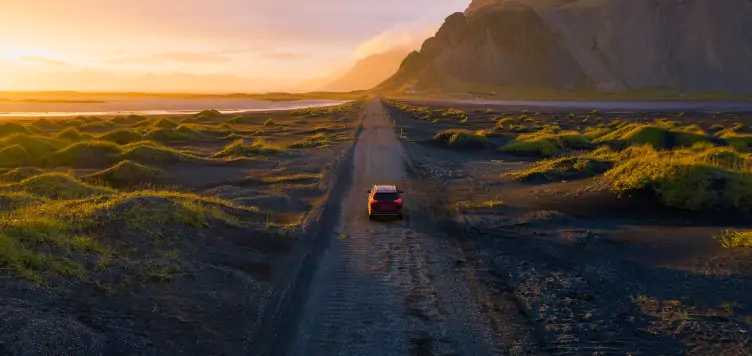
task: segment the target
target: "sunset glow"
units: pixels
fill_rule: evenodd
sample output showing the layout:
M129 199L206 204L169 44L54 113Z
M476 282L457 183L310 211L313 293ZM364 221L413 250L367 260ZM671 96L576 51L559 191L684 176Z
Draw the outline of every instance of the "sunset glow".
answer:
M286 0L282 1L202 0L188 2L176 0L151 1L147 0L48 0L42 6L37 2L22 0L0 0L0 71L3 75L0 90L176 90L181 88L192 91L223 90L221 85L204 86L206 82L223 80L227 91L277 89L311 78L322 77L351 65L357 58L396 47L415 47L440 25L447 13L462 10L468 3L462 0L419 0L406 2L397 0L356 2L341 0L315 2ZM168 79L172 85L157 85L150 81L159 82Z

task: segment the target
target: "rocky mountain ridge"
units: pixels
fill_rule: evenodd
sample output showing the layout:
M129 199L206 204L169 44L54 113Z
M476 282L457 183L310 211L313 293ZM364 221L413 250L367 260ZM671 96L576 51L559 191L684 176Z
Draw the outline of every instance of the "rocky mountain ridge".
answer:
M420 50L410 54L402 64L396 74L380 85L381 89L450 87L458 83L500 86L529 86L571 90L589 88L604 92L660 88L671 89L684 92L722 92L732 94L752 94L752 0L709 1L705 0L474 0L464 13L456 13L449 16L434 37L427 39Z

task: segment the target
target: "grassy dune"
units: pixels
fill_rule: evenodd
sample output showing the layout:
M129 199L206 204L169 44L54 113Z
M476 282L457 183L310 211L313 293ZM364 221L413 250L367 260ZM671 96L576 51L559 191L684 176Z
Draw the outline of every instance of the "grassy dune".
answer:
M653 192L668 207L694 211L722 209L752 209L752 160L750 153L752 132L730 116L711 122L687 122L682 113L676 113L673 118L640 116L628 118L606 117L595 111L562 115L545 115L523 111L516 113L498 113L480 110L465 112L460 110L419 107L392 101L386 101L391 108L415 119L437 125L435 136L431 140L448 149L468 148L496 150L505 153L539 160L528 168L505 174L519 181L558 181L596 177L615 193L622 195L640 191Z
M218 226L253 228L281 226L270 222L271 212L211 194L188 193L191 189L182 184L201 185L219 179L234 179L211 176L202 184L202 175L213 167L223 174L237 175L241 181L244 175L257 169L255 161L234 162L231 158L277 157L281 160L306 160L307 154L348 139L360 109L359 102L338 107L267 114L225 116L213 109L181 118L152 118L137 116L124 116L107 119L89 117L55 120L42 118L29 123L8 122L0 125L0 268L14 276L37 282L49 282L61 277L88 280L112 264L125 263L133 258L127 248L133 247L150 256L158 241L148 243L123 240L118 236L135 236L166 237ZM294 185L316 184L324 175L289 171L270 174L268 168L259 167L259 180L271 187L277 184ZM169 268L160 275L168 279ZM327 158L323 152L316 157Z

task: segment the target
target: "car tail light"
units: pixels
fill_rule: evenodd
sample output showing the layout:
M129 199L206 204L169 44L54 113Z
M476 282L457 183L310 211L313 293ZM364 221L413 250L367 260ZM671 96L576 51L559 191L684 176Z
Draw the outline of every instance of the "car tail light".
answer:
M371 199L370 202L372 204L378 203L378 201L374 199Z
M400 197L399 199L397 199L393 202L397 204L402 204L402 200Z

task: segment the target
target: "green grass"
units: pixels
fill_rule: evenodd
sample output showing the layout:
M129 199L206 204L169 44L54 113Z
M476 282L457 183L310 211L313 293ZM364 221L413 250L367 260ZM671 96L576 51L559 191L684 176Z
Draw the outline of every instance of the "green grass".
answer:
M43 197L54 199L77 199L106 194L111 194L115 192L114 190L85 183L70 174L62 173L43 173L23 180L19 182L2 185L0 185L0 192L24 192Z
M27 127L16 123L5 123L0 125L0 137L2 137L14 134L34 134Z
M98 131L102 130L113 129L118 126L116 124L108 121L95 121L93 122L89 122L83 125L77 126L81 131Z
M58 139L67 141L72 142L77 142L83 140L84 138L83 136L79 130L73 127L69 127L56 134L56 136Z
M746 230L727 229L716 235L713 237L725 248L748 248L752 247L752 231Z
M432 139L435 142L447 148L460 149L480 149L492 146L487 137L484 135L465 130L455 129L438 131Z
M110 122L120 125L129 125L138 123L148 119L147 117L139 115L128 115L126 116L118 116L111 119L110 118Z
M137 184L152 183L163 175L163 171L159 169L141 164L128 160L124 160L109 168L83 177L85 179L104 182L108 183L114 186L132 186Z
M605 172L611 168L613 164L611 161L589 157L579 157L573 156L550 159L537 162L529 169L522 171L511 172L505 175L519 181L528 181L537 180L552 181L574 179L600 174Z
M353 112L358 109L359 103L357 102L351 102L344 104L335 106L325 107L316 108L312 107L296 109L290 111L290 115L294 116L313 117L317 117L337 114L341 114Z
M101 135L98 139L104 141L108 141L123 145L143 140L143 136L137 132L133 130L129 129L117 129Z
M146 164L174 163L183 162L193 162L201 158L193 154L166 147L150 141L142 141L126 145L121 148L122 152L117 158L124 159Z
M36 159L32 155L27 152L25 148L20 145L14 145L6 147L0 149L0 167L17 167L22 166L29 165L34 163Z
M502 148L502 151L515 154L549 157L557 155L565 148L577 150L593 148L594 146L588 137L576 131L562 131L556 126L550 126L542 130L532 133L522 134L518 135L516 139Z
M317 133L293 142L290 146L290 148L298 149L305 148L324 148L330 146L333 142L329 135L324 133Z
M181 125L174 128L168 129L161 129L157 128L146 131L143 137L148 140L163 142L167 142L188 141L196 139L202 136L203 134L185 125Z
M624 192L647 189L651 190L658 194L668 206L689 210L695 210L719 208L732 209L749 207L752 202L752 173L748 159L742 162L729 162L703 152L698 153L689 149L668 151L659 151L648 145L638 147L623 155L623 161L618 163L615 168L607 172L604 177L610 180L613 189L618 192Z
M115 143L106 141L86 141L72 144L54 153L45 159L46 164L52 166L95 166L105 164L110 164L114 162L116 156L122 153L122 148Z
M159 119L157 119L152 122L150 126L154 128L163 129L172 129L176 128L180 125L179 124L169 119L163 118Z
M56 128L60 126L56 123L48 119L44 118L41 118L36 120L31 124L34 126L40 128Z
M258 209L241 207L220 199L189 194L161 191L140 191L131 193L121 193L74 200L60 200L28 205L8 212L0 213L0 267L29 280L41 282L49 275L62 275L83 278L87 270L106 264L81 263L81 253L93 254L102 261L116 258L127 253L128 246L134 246L132 239L122 239L123 236L141 236L150 237L144 242L156 244L159 238L168 238L174 235L177 228L199 228L218 223L241 225L236 213L258 213Z
M284 149L278 146L273 144L269 141L264 139L256 139L250 144L246 144L244 139L240 138L227 145L220 151L214 154L214 158L246 157L269 154L276 154L284 151Z
M479 209L494 209L503 206L504 202L500 200L488 200L486 201L479 201L481 202L473 201L460 201L456 203L457 207L470 210Z
M296 174L265 177L262 182L272 184L282 183L289 184L305 184L318 182L324 175L320 173L300 173Z
M9 170L0 174L0 182L16 182L44 173L44 170L34 167L20 167L13 169Z
M712 138L702 130L684 129L678 129L673 125L666 125L627 124L618 126L614 131L595 133L591 132L591 136L595 136L593 141L596 143L609 143L623 148L632 145L643 145L648 144L657 149L671 148L668 143L672 143L671 147L683 147L690 146L699 142L707 142Z
M22 147L32 156L36 159L46 156L54 152L64 146L66 142L37 135L21 134L14 134L0 139L0 147L6 147L14 145L18 145Z

